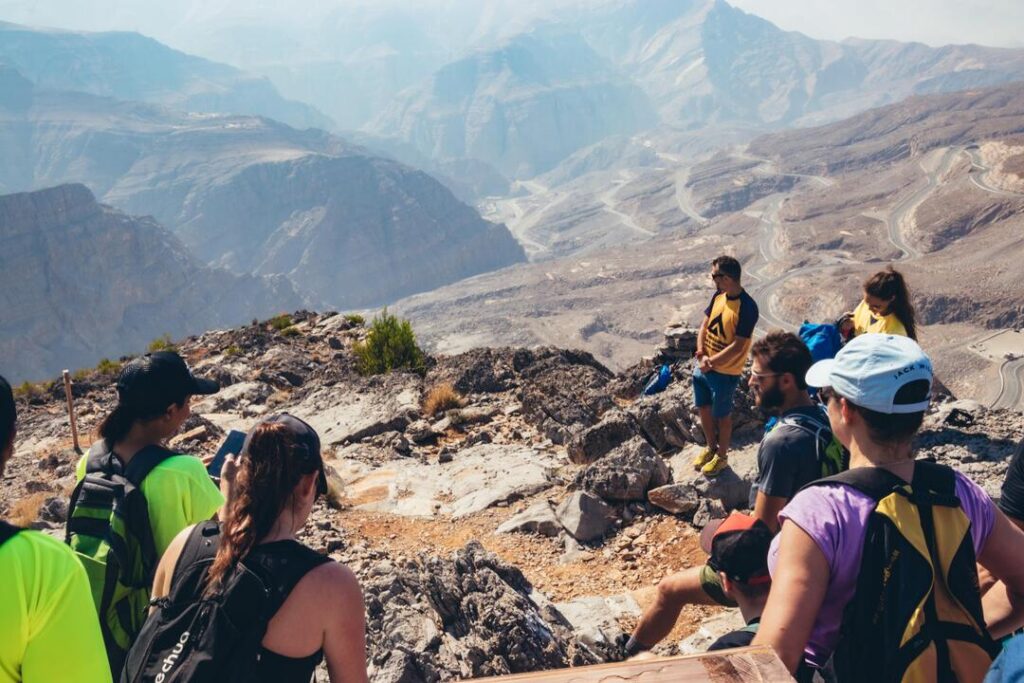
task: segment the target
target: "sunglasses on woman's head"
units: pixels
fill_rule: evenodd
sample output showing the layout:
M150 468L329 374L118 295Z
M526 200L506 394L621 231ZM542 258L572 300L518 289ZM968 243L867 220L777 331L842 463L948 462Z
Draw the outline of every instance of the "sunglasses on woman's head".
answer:
M818 391L818 396L822 404L827 406L833 398L838 398L838 394L830 387L821 387Z

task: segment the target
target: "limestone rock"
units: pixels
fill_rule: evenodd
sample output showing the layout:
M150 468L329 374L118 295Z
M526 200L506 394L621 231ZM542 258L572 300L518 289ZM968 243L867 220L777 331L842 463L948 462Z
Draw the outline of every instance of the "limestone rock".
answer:
M545 500L534 504L522 512L505 521L496 529L496 533L525 532L530 532L550 537L556 536L562 531L562 527L550 504Z
M618 410L613 410L605 414L599 423L572 436L567 443L567 451L570 461L579 464L589 464L599 459L610 451L639 433L635 425L626 414Z
M532 350L520 349L513 356L513 366L519 374L519 396L523 409L524 418L557 445L565 443L573 433L597 423L601 414L615 406L605 388L613 374L588 353L549 348Z
M387 683L436 681L507 674L596 663L600 658L574 636L571 625L557 609L536 592L517 568L505 564L474 541L447 558L423 557L396 567L387 562L363 582L367 611L368 650L372 680Z
M602 537L612 526L614 515L612 508L599 498L584 491L575 491L559 505L555 513L559 523L576 541L587 542Z
M696 527L701 529L713 520L727 517L727 512L721 502L717 500L707 499L702 499L692 519L692 524Z
M648 500L653 504L673 514L690 514L697 510L700 504L701 498L700 494L692 484L684 483L674 483L654 488L648 491Z
M646 500L647 490L669 483L672 475L665 461L655 453L649 444L640 437L634 437L580 473L574 482L576 487L589 491L604 499L619 501Z

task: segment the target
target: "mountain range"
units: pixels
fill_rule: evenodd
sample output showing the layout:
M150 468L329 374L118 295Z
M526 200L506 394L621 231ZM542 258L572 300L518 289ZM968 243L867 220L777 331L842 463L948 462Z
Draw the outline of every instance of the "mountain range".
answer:
M10 381L52 377L65 367L76 368L94 365L100 356L115 357L144 348L151 340L164 334L185 335L265 317L300 306L301 300L285 277L237 275L199 263L177 238L150 218L134 217L97 203L91 192L79 183L27 193L0 195L0 272L3 276L0 299L4 314L0 330L0 366Z

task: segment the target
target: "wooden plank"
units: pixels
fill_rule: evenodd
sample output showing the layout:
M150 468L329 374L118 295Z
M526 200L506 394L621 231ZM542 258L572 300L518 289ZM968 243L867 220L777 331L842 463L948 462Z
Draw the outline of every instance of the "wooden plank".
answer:
M546 671L481 679L494 682L498 681L548 683L626 683L632 681L639 683L685 683L689 682L736 683L780 683L794 681L773 650L764 646L757 646L678 657L649 659L569 669Z

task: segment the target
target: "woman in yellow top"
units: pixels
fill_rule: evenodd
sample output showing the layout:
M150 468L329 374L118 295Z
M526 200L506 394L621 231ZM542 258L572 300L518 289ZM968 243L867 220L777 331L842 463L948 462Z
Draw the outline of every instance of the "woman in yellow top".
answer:
M39 532L20 529L0 520L0 576L4 580L0 592L0 683L58 683L63 682L110 683L111 675L104 649L98 618L92 600L86 572L68 547L59 541ZM16 409L10 385L0 376L0 477L14 450Z
M848 332L852 323L852 336L858 336L865 333L878 333L905 336L917 341L916 318L908 287L901 273L889 266L884 270L874 274L863 284L864 298L841 327Z

